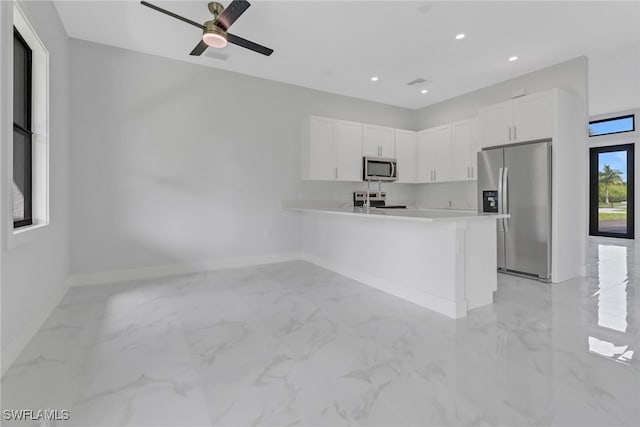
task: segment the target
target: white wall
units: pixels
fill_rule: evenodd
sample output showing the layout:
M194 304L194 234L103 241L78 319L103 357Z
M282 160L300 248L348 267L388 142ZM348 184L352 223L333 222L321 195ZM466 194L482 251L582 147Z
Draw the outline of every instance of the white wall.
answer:
M71 160L71 271L77 283L100 280L102 272L127 271L135 276L135 270L142 269L147 273L167 265L215 265L220 260L285 254L297 250L295 228L281 210L281 201L295 199L326 199L351 203L351 190L363 184L305 183L300 181L300 142L303 117L313 114L411 129L413 116L410 110L373 103L83 41L71 40L71 114L73 118ZM397 199L410 197L410 186L395 185L393 192Z
M2 373L9 366L55 306L67 289L66 279L68 274L68 137L68 92L68 39L52 2L20 2L19 5L49 52L50 85L49 166L50 223L45 227L28 232L18 239L8 235L12 221L10 215L12 179L9 172L10 152L12 141L12 48L13 41L12 3L2 1L0 5L0 90L2 97L0 108L0 128L2 145L1 200L2 239L0 252L1 256L1 286Z
M588 96L587 79L587 72L588 66L586 57L581 57L530 73L490 86L426 107L415 112L416 129L424 129L477 116L480 108L510 99L514 90L525 89L527 93L533 93L553 88L563 89L575 95L587 105ZM477 185L475 181L465 182L433 184L424 184L416 186L415 198L431 207L446 207L451 199L453 207L476 209L477 205ZM583 114L586 122L586 110Z
M640 108L640 46L636 43L631 45L619 47L613 46L607 52L589 57L589 115L593 116Z

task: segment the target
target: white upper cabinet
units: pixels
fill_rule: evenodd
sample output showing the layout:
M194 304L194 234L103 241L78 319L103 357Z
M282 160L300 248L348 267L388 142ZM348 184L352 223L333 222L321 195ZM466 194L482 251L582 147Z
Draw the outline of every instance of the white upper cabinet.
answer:
M434 168L435 176L434 181L439 182L449 181L452 180L452 125L445 125L434 128L433 132L435 155L435 163Z
M308 119L303 132L302 163L302 178L310 180L325 180L358 181L362 180L361 170L362 166L362 124L358 123L313 116Z
M395 131L395 146L397 163L398 183L416 183L416 153L417 133L412 131L397 129Z
M417 166L417 182L421 183L444 182L456 180L453 168L453 157L454 153L453 142L453 126L448 124L418 132Z
M435 182L435 145L435 138L433 129L429 129L418 132L417 149L416 176L418 183L426 183Z
M304 131L307 142L303 148L303 178L317 180L335 180L335 155L334 148L335 128L336 120L317 117L311 117L308 124L308 130Z
M335 151L336 179L346 181L357 181L362 180L362 124L357 122L337 121L335 131Z
M527 141L552 137L553 127L553 100L552 91L545 91L522 97L486 107L479 110L480 126L480 147L486 147Z
M546 91L515 99L514 101L514 134L513 136L515 141L528 141L552 137L553 127L553 98L550 91Z
M507 144L511 142L511 138L513 119L513 101L509 101L483 108L479 110L481 139L480 140L480 147L483 147Z
M378 157L395 158L395 151L394 130L393 128L364 124L363 127L363 143L362 148L363 156Z
M388 158L396 158L395 143L395 129L391 128L381 128L380 133L381 157Z
M474 124L475 120L467 120L458 122L452 124L453 165L452 180L468 180L475 179L477 156L477 152L474 135L475 128Z

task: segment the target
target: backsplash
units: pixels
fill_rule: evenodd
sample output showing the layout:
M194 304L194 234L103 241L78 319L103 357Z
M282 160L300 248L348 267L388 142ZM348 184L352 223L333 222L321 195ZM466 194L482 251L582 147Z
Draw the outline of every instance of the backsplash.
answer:
M435 183L414 185L414 198L418 205L431 208L445 208L460 209L477 210L477 181L461 181L457 182Z
M298 187L298 191L296 195L296 200L307 202L323 202L323 204L331 206L343 206L352 205L353 191L363 191L367 189L367 184L363 182L354 183L346 182L301 181ZM415 185L411 184L382 183L381 190L387 193L387 204L408 204L415 205ZM378 183L371 183L370 187L371 191L378 191Z
M432 208L443 208L477 210L477 181L463 181L458 182L419 184L382 183L382 191L387 192L387 204L402 204ZM308 203L315 205L319 202L326 206L347 206L352 204L352 191L367 190L367 183L307 181L300 181L295 198L298 202L304 204ZM371 191L378 191L377 183L371 183Z

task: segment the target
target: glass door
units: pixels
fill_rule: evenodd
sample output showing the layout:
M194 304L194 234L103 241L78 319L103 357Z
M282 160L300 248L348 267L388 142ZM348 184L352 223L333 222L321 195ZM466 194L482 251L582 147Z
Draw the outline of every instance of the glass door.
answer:
M634 145L630 144L590 148L590 235L634 239Z

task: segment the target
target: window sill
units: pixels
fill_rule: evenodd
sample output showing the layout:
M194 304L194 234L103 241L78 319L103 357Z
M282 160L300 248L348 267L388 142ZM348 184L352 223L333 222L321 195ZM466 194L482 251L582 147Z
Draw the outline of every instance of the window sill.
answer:
M34 241L42 234L43 230L49 223L37 223L27 226L21 227L17 229L13 229L9 236L8 242L7 243L8 249L13 249L30 243Z

